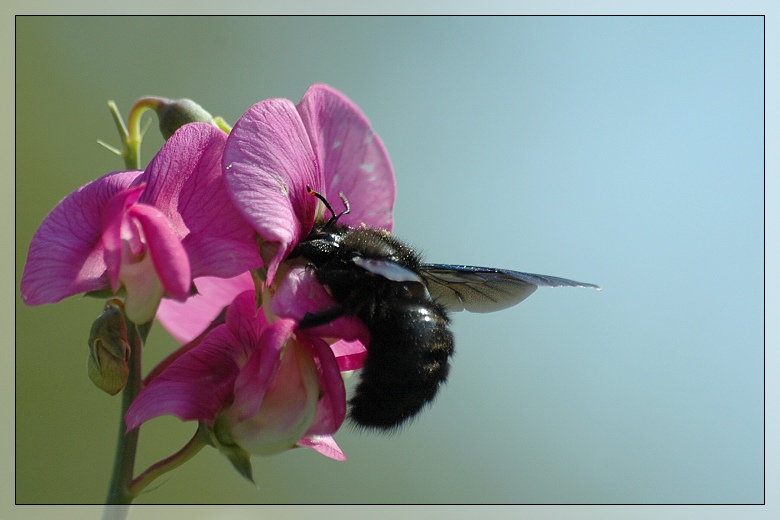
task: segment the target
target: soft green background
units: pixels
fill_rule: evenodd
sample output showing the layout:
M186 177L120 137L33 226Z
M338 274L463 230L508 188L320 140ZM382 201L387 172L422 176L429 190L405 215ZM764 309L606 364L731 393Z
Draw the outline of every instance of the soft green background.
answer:
M141 503L755 503L764 501L763 184L763 20L759 18L106 18L18 18L16 28L16 234L17 288L30 238L45 215L66 193L122 164L95 141L118 142L105 102L113 98L124 112L138 96L149 94L193 99L233 122L252 104L267 97L299 98L310 84L323 81L345 92L363 109L386 144L397 175L396 233L424 250L430 261L498 266L600 283L604 291L541 290L519 307L492 315L456 315L454 328L458 343L450 381L433 407L400 434L388 437L356 433L346 426L336 437L349 459L339 464L306 449L254 461L257 489L240 478L214 450L206 450L137 501ZM16 501L22 503L91 503L103 500L113 455L119 403L94 389L86 376L87 334L101 302L75 297L53 306L25 308L16 293ZM189 437L193 426L164 417L141 430L139 470L176 449ZM146 364L162 358L175 345L157 328L146 351ZM143 149L145 162L161 143L152 124Z

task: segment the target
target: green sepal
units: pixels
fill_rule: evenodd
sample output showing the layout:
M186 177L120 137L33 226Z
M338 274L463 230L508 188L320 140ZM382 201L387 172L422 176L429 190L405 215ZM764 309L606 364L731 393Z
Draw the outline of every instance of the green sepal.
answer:
M254 484L256 484L253 478L253 472L250 453L245 450L227 438L219 439L225 435L220 435L214 430L220 430L219 425L220 421L218 417L214 427L210 427L200 422L199 431L205 442L219 450L228 460L233 466L239 474Z

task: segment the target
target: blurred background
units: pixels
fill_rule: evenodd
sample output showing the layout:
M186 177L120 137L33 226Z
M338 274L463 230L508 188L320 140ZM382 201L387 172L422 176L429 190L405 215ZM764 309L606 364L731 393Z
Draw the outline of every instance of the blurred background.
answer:
M310 84L324 82L342 91L362 109L388 148L398 185L394 232L423 251L428 261L493 266L599 283L604 290L541 289L518 307L488 315L455 314L456 353L449 382L432 407L400 433L390 436L361 433L346 425L335 437L349 459L338 463L305 449L253 461L257 487L243 480L214 449L206 449L136 500L140 503L759 503L764 501L764 243L764 21L758 17L263 18L23 17L16 19L16 502L29 504L100 503L104 498L112 465L120 402L96 390L86 376L87 333L102 303L76 296L53 306L24 307L17 290L29 242L37 226L62 197L104 173L122 168L121 160L98 145L98 138L118 147L119 139L105 102L115 100L124 115L140 96L188 97L232 123L255 102L274 96L298 101ZM188 440L195 427L166 416L141 429L137 472L173 452ZM177 345L157 326L144 353L147 371ZM141 150L145 164L162 144L153 119Z

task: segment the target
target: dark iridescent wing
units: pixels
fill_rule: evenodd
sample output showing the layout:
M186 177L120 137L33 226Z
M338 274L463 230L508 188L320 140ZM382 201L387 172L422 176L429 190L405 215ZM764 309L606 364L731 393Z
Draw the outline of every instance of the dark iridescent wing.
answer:
M513 306L527 298L539 287L587 287L601 290L598 286L557 277L492 268L459 265L437 264L422 264L421 274L433 299L452 311L467 310L471 312L484 313L501 310Z

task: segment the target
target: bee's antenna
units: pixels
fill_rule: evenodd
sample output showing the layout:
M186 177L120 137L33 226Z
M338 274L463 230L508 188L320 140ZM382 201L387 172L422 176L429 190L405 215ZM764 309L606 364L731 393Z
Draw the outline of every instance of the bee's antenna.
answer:
M346 197L341 191L339 195L345 207L345 208L340 214L336 214L329 203L322 194L314 190L308 185L306 187L308 193L317 197L321 201L322 201L326 208L331 212L332 216L326 224L325 229L333 224L343 215L350 213L350 206Z

